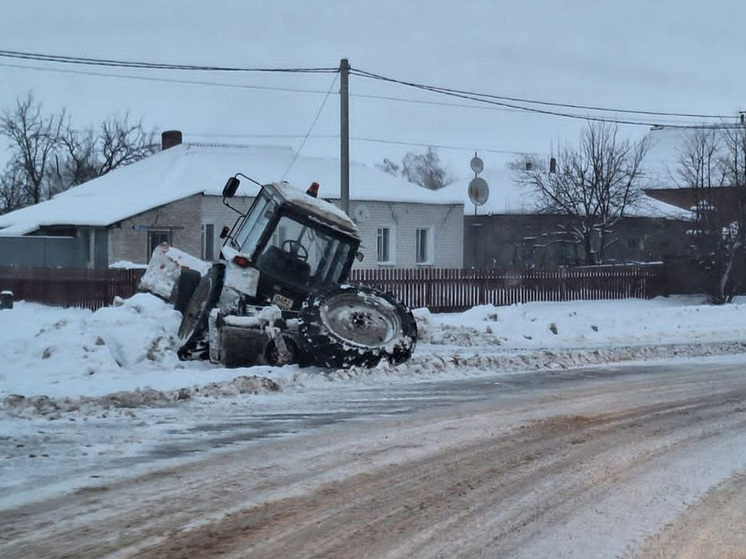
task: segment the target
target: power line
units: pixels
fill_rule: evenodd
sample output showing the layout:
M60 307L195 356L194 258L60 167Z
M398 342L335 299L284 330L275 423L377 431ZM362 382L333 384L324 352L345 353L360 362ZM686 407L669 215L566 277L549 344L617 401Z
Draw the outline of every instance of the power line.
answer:
M722 115L715 115L650 111L643 111L590 106L574 104L540 101L495 95L430 85L392 78L357 69L352 69L351 73L360 77L382 81L440 94L514 109L522 111L577 119L643 126L650 126L661 125L657 122L637 121L607 118L589 115L582 115L514 104L519 103L558 107L577 110L590 110L650 116L659 116L689 118L704 118L713 119L722 118Z
M401 85L442 95L463 99L485 105L494 110L509 110L582 120L650 127L661 126L680 128L702 127L690 124L655 122L614 118L554 110L540 107L553 107L575 111L582 110L632 115L681 118L722 119L721 115L624 109L512 97L437 86L397 79L353 68L350 73L357 76ZM185 64L172 64L97 58L79 57L6 50L0 50L0 57L51 63L152 70L219 72L298 73L338 73L339 69L335 67L285 68L275 67L241 67ZM325 92L317 90L244 85L138 76L125 76L100 73L69 71L76 73L149 81L157 81L250 89L262 89L320 94ZM412 103L433 104L437 102L358 94L357 97ZM480 108L472 105L442 102L442 106L454 106L464 108ZM44 68L32 68L19 65L0 64L2 66L42 70L51 70ZM719 128L719 125L707 125L712 128Z
M116 74L104 72L29 66L20 64L10 64L0 62L0 67L4 67L57 73L131 80L137 81L170 83L203 86L253 90L326 95L326 90L316 89L264 86L210 81L171 78L163 78L152 76L138 76L127 74ZM356 98L389 101L406 103L470 109L475 110L485 110L515 112L525 112L525 110L500 106L457 103L417 99L408 99L400 97L366 94L357 94L353 93L349 96ZM658 121L655 126L670 124ZM331 95L339 95L336 91Z
M176 78L161 78L153 76L137 76L126 74L117 74L102 72L30 66L19 64L0 63L0 67L15 68L19 69L77 75L100 77L108 77L118 79L126 79L138 81L171 83L202 86L271 91L325 95L326 91L319 89L298 88L254 85L209 81L180 79ZM523 112L522 110L498 106L486 106L482 105L428 100L369 94L351 93L350 97L362 99L389 101L414 104L481 110L503 111L510 112ZM332 95L339 95L335 91Z
M114 74L102 72L49 68L42 68L27 66L16 64L8 64L0 63L0 67L6 67L39 71L44 71L67 74L101 77L108 77L120 79L127 79L139 81L171 83L191 85L208 86L242 89L260 90L299 93L319 94L324 95L327 91L314 89L251 85L209 81L180 79L174 78L162 78L151 76L138 76L123 74Z
M284 180L286 176L297 160L310 134L317 123L319 118L337 80L338 75L335 75L325 97L324 98L311 124L293 158L285 170L282 176L282 180Z
M315 68L281 68L277 67L263 68L190 65L186 64L171 64L135 61L128 61L56 55L15 51L0 50L0 57L15 59L29 60L68 64L128 68L163 70L194 71L229 72L289 73L338 73L338 68L319 67Z
M162 78L151 76L137 76L126 74L117 74L102 72L67 69L38 67L19 64L0 63L0 67L78 75L100 77L107 77L140 81L170 83L205 86L246 89L326 95L326 90L316 89L267 86L251 85L199 80L192 80L172 78ZM453 103L438 101L415 99L409 99L400 97L366 94L351 93L350 97L366 99L389 101L406 103L471 109L516 112L521 112L513 109L498 107L480 106L475 104ZM337 92L331 93L338 96Z

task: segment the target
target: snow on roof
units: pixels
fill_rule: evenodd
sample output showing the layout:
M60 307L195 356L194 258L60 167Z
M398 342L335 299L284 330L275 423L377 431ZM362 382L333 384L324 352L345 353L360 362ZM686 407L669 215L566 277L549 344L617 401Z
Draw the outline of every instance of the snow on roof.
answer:
M538 207L536 195L530 188L521 185L516 182L513 171L508 168L486 168L479 176L487 182L489 187L489 197L485 204L476 208L477 215L519 215L535 213ZM625 210L626 216L689 219L690 213L643 195L639 203L634 207L630 207ZM464 203L464 214L470 216L475 214L475 207L468 195L468 185L474 177L469 177L446 187L441 191L447 191L454 196L460 196Z
M227 178L241 172L264 184L284 180L304 190L313 180L321 184L319 196L328 199L340 199L340 172L338 159L325 158L295 157L292 149L273 146L238 146L195 144L181 144L59 194L50 200L0 216L0 235L24 235L45 226L61 225L108 226L154 208L197 194L220 196ZM450 204L459 204L461 199L444 192L432 192L389 175L375 168L351 162L350 175L350 200ZM238 194L252 196L257 194L259 188L248 181L243 181Z
M649 143L649 147L644 162L645 168L655 188L676 188L682 186L678 173L679 161L682 151L686 149L687 142L693 140L697 134L705 133L714 135L716 139L723 140L727 129L739 126L726 123L713 123L700 127L680 128L660 126L656 126L649 131L646 137Z
M489 195L485 204L477 207L477 215L506 214L526 214L533 213L536 208L535 198L532 192L516 183L511 170L506 167L501 168L485 168L479 176L486 181L489 187ZM475 207L469 198L468 187L474 176L460 180L442 189L451 191L455 195L460 196L464 203L464 209L465 215L474 215Z
M678 165L679 153L684 146L688 138L694 133L695 129L656 127L650 130L646 136L649 146L644 162L645 170L654 188L676 188L676 170Z
M356 224L340 209L323 199L311 196L285 182L273 183L273 186L282 197L289 202L300 206L312 214L322 215L328 220L351 231L356 232L358 231Z

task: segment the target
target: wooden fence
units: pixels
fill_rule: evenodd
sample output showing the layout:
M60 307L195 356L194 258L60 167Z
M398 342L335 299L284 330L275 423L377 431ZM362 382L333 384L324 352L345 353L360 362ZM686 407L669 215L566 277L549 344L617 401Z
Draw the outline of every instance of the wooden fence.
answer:
M125 269L93 270L73 268L48 268L0 267L0 291L9 290L13 292L14 299L37 302L50 305L68 307L80 307L94 310L111 304L115 296L126 298L135 294L139 280L145 270L137 269Z
M393 293L412 308L426 307L435 312L455 312L478 305L491 304L499 306L532 301L556 301L636 298L649 298L656 295L660 268L655 266L612 266L606 267L589 267L551 271L533 271L511 272L491 270L437 269L355 269L349 281L375 287Z
M484 304L507 305L521 302L635 298L647 298L657 295L661 270L660 266L621 266L617 267L592 267L546 271L505 272L493 270L432 269L354 269L349 282L372 286L393 293L412 308L427 307L434 312L454 312ZM0 267L0 290L12 290L16 300L33 301L53 305L82 307L96 309L110 304L115 296L128 297L135 293L142 270L96 270Z

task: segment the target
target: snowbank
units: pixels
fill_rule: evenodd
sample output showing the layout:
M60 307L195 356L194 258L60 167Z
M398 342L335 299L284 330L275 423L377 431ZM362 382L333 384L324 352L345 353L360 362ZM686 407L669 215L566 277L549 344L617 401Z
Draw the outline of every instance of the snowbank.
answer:
M157 297L142 293L95 312L47 307L19 301L13 309L0 311L0 399L6 411L33 408L48 409L49 399L42 405L33 404L37 398L54 399L61 407L74 407L80 403L131 406L137 404L155 406L199 395L234 394L237 379L254 378L252 391L265 392L301 387L310 382L327 382L359 377L394 376L403 377L427 374L472 374L476 371L490 371L553 368L633 359L744 351L741 341L746 339L746 305L741 303L722 306L707 305L701 297L671 297L652 300L590 301L520 304L507 307L481 306L459 314L432 314L426 309L414 310L421 338L411 362L394 367L384 364L372 370L326 371L315 369L257 367L230 370L203 362L180 362L177 357L178 341L176 335L181 315Z

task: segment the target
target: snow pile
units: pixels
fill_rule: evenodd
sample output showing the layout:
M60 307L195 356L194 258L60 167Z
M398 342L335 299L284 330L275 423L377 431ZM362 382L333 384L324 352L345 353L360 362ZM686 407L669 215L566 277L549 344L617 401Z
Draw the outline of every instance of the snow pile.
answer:
M103 308L95 312L77 309L55 309L33 304L18 303L12 311L3 312L0 316L3 342L0 348L0 360L4 364L0 379L1 392L38 393L46 387L59 386L60 390L51 389L50 393L100 394L117 388L116 378L119 374L146 363L146 368L172 370L180 365L174 350L180 315L164 302L150 295L139 294L126 301L117 300L115 306ZM129 388L130 379L123 377L124 387Z
M511 347L550 348L574 346L591 347L627 344L689 343L693 341L709 341L743 339L746 327L742 322L746 313L746 306L740 304L717 306L707 305L701 297L675 296L651 301L636 299L608 301L585 301L519 304L506 307L480 306L458 315L433 315L425 311L417 311L420 322L425 324L425 340L434 345L480 346L495 344Z

